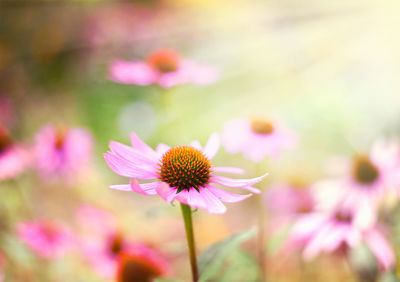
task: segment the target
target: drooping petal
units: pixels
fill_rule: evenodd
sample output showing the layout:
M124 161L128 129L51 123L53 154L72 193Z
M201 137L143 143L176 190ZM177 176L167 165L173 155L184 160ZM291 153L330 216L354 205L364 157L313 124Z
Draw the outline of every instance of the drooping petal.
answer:
M215 172L229 173L236 174L243 174L246 172L243 169L234 167L214 167L211 169Z
M211 179L210 177L210 182L233 188L243 188L249 186L251 186L259 182L269 174L270 173L267 173L263 175L262 176L250 179L234 179L220 176L216 176L212 175Z
M151 171L144 169L141 168L134 165L130 162L118 156L111 152L107 152L109 153L104 154L104 157L106 162L111 169L118 174L125 177L143 179L151 179L158 178L156 171Z
M157 76L155 72L150 66L145 63L137 61L131 62L120 60L115 60L111 65L109 75L110 79L118 83L129 84L134 84L144 86L151 84L155 82Z
M187 204L195 208L202 208L206 209L207 207L207 205L202 196L198 191L192 188L192 189L189 190L187 194ZM204 188L199 188L202 189Z
M241 201L251 196L252 194L241 195L237 194L231 193L227 191L211 186L208 185L206 188L207 189L219 199L225 202L233 203Z
M141 184L136 180L134 179L132 179L130 183L131 189L132 191L145 195L153 195L157 194L156 189L162 182L153 182Z
M204 154L210 159L211 159L214 157L218 150L220 146L220 137L218 133L213 133L210 137L203 151Z
M321 228L315 232L317 232L311 239L307 244L303 252L303 256L305 260L310 260L314 258L322 251L323 251L326 245L326 238L330 233L330 232L334 230L333 225L333 223L329 222L324 225L320 227Z
M155 188L158 195L166 201L170 203L171 202L176 198L178 194L176 194L176 188L171 188L167 183L163 182L160 182L162 183Z
M226 208L224 204L213 194L205 188L200 188L200 193L203 198L205 203L206 203L208 212L216 214L221 214L226 212Z
M386 270L387 270L394 266L395 262L395 259L393 251L387 241L379 231L372 229L366 233L365 238L366 243L369 247L376 257L380 265Z

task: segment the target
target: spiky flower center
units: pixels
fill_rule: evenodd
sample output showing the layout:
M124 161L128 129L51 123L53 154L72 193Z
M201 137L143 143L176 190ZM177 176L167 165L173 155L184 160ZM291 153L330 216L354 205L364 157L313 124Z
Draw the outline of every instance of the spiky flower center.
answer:
M358 157L354 160L353 169L353 176L356 181L362 184L371 184L375 182L379 176L379 171L378 169L372 162L369 158L365 156L360 156L362 157Z
M274 127L272 123L268 121L259 119L256 119L252 121L251 126L252 131L258 134L265 135L271 134L274 130Z
M12 140L7 130L0 125L0 152L4 151L12 144Z
M54 145L56 149L61 150L64 148L65 142L66 137L68 130L67 128L63 126L60 126L56 128L56 132L55 141Z
M141 258L133 256L127 256L125 255L121 261L121 264L119 269L118 278L118 282L151 282L157 277L161 275L161 272L154 266L149 262Z
M179 61L179 57L177 53L172 50L160 50L158 51L153 53L148 57L147 61L149 65L156 69L161 73L167 73L176 71L178 69Z
M189 146L180 146L169 149L161 158L159 176L160 174L160 180L167 183L172 187L176 187L178 193L185 189L189 191L192 187L197 190L201 187L208 183L210 177L211 167L211 162L201 151Z

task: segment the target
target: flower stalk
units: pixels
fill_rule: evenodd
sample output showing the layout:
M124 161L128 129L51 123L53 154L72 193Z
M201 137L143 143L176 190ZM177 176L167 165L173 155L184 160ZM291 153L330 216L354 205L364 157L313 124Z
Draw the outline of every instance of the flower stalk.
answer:
M197 264L196 251L194 237L192 219L192 212L190 207L182 203L180 204L184 222L185 228L188 247L190 260L192 274L192 278L193 282L197 282L199 278L198 268Z

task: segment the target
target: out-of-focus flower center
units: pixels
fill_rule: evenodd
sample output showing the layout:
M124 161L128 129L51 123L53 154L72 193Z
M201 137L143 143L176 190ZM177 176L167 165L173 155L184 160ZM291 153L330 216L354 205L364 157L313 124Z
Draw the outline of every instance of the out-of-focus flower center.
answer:
M189 146L179 146L170 149L162 156L160 164L160 180L167 183L172 187L176 187L178 193L185 189L189 191L192 187L198 191L200 190L198 189L208 183L210 177L211 165L210 161L201 151Z
M379 175L379 171L378 169L371 161L368 157L363 156L355 159L353 169L353 173L354 179L358 182L362 184L371 184L375 182Z
M42 221L41 224L41 230L48 240L52 241L56 239L56 238L59 234L59 230L57 225L54 223L50 221Z
M4 152L12 143L11 137L10 136L8 132L5 128L0 125L0 154L3 150Z
M274 130L274 126L269 122L264 120L256 119L252 121L251 126L252 131L258 134L265 135L271 134Z
M109 248L109 252L113 255L118 255L123 249L123 239L121 236L117 235L116 235L111 238Z
M56 134L55 141L54 145L56 149L61 150L64 148L66 135L67 133L67 129L63 127L60 127L56 129Z
M344 211L336 211L334 215L335 220L339 221L340 222L347 223L351 223L352 219L352 217L351 213Z
M117 282L151 282L157 277L161 275L161 273L157 267L152 265L151 263L139 257L123 255L120 264L119 268Z
M178 69L179 61L179 57L177 53L172 50L160 50L158 51L153 53L148 57L147 61L149 65L156 69L161 73L167 73L176 71Z

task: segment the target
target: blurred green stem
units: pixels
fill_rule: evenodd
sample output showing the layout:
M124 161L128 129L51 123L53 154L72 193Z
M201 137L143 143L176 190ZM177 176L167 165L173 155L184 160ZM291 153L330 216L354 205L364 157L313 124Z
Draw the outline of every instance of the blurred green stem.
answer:
M192 219L192 212L190 207L182 203L180 204L184 222L186 234L187 241L189 252L192 275L193 282L197 282L199 278L198 268L197 263L196 253L194 237Z

